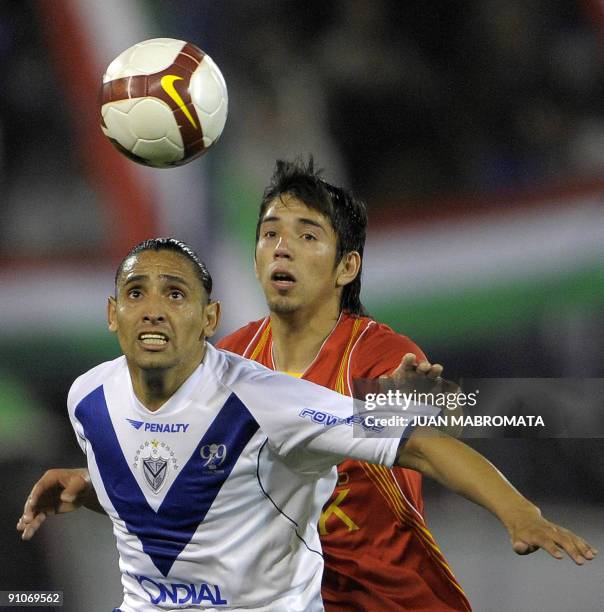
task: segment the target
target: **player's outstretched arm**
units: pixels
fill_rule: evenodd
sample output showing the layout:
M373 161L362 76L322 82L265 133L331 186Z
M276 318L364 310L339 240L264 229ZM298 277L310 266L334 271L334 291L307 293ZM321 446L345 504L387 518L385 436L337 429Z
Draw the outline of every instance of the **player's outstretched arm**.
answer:
M414 469L438 481L446 487L491 511L508 530L514 551L519 554L529 554L541 547L558 560L562 558L561 548L579 565L594 558L598 551L574 533L543 518L539 509L520 494L498 470L480 454L461 442L433 428L418 427L399 451L396 462L398 466Z
M22 532L22 540L30 540L49 515L71 512L83 506L100 513L105 513L99 503L93 488L86 468L76 468L74 469L52 469L47 471L33 487L24 505L24 511L17 524L17 530Z

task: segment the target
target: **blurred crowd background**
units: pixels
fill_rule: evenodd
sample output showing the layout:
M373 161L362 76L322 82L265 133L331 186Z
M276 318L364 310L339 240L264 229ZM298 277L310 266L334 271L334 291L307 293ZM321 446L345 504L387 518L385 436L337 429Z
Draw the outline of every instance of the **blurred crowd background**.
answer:
M0 491L0 588L65 589L67 612L109 609L120 602L117 563L108 521L84 512L49 525L32 544L20 543L14 527L29 487L45 467L83 463L66 415L65 400L71 380L94 364L118 355L118 344L105 329L105 303L119 258L135 243L151 235L174 235L191 243L209 264L225 314L220 336L266 312L251 269L257 208L276 159L313 155L327 179L350 188L367 201L370 218L362 298L370 313L412 338L453 377L604 377L604 7L596 0L469 0L465 1L325 0L169 0L8 0L0 4L0 186ZM99 127L98 92L104 68L119 52L142 39L164 36L192 41L210 54L221 68L229 88L229 117L222 139L208 155L186 167L162 171L136 167L105 143ZM601 561L581 570L536 556L515 558L500 527L485 513L427 483L427 517L477 611L601 610ZM584 440L475 440L471 441L560 522L566 521L601 547L604 470L601 439ZM565 409L580 418L587 408L570 398Z

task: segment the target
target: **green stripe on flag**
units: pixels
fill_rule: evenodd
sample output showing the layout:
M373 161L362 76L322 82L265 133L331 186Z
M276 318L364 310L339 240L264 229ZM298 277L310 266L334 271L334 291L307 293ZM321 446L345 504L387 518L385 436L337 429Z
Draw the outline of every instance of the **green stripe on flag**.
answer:
M554 279L521 280L509 285L499 285L464 291L450 295L438 295L410 300L401 299L397 301L381 302L369 299L363 301L373 317L388 324L398 331L414 338L431 339L442 341L478 339L503 335L526 326L536 320L545 310L562 312L570 309L599 307L604 305L604 266L598 265L568 277L558 277Z

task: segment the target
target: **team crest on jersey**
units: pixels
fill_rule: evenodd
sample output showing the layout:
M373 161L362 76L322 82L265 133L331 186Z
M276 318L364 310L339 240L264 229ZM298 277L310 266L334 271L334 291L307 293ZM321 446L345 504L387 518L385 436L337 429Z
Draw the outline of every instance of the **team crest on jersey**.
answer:
M224 470L219 469L224 462L227 456L227 448L225 444L218 444L215 443L211 444L205 445L200 448L200 457L205 460L205 462L202 467L213 473L220 473Z
M167 444L156 439L143 442L137 450L133 465L135 469L141 469L143 473L145 482L154 493L158 493L168 479L167 477L170 470L176 471L179 468L177 459L174 452Z

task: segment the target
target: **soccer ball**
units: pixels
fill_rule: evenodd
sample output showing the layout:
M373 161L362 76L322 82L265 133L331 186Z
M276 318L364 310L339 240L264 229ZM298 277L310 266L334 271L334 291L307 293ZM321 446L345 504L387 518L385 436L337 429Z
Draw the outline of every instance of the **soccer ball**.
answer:
M138 163L155 167L170 167L185 164L206 152L219 138L226 122L228 103L227 88L222 74L211 58L193 44L169 38L157 38L138 43L126 50L110 63L104 75L101 96L101 129L118 150Z

